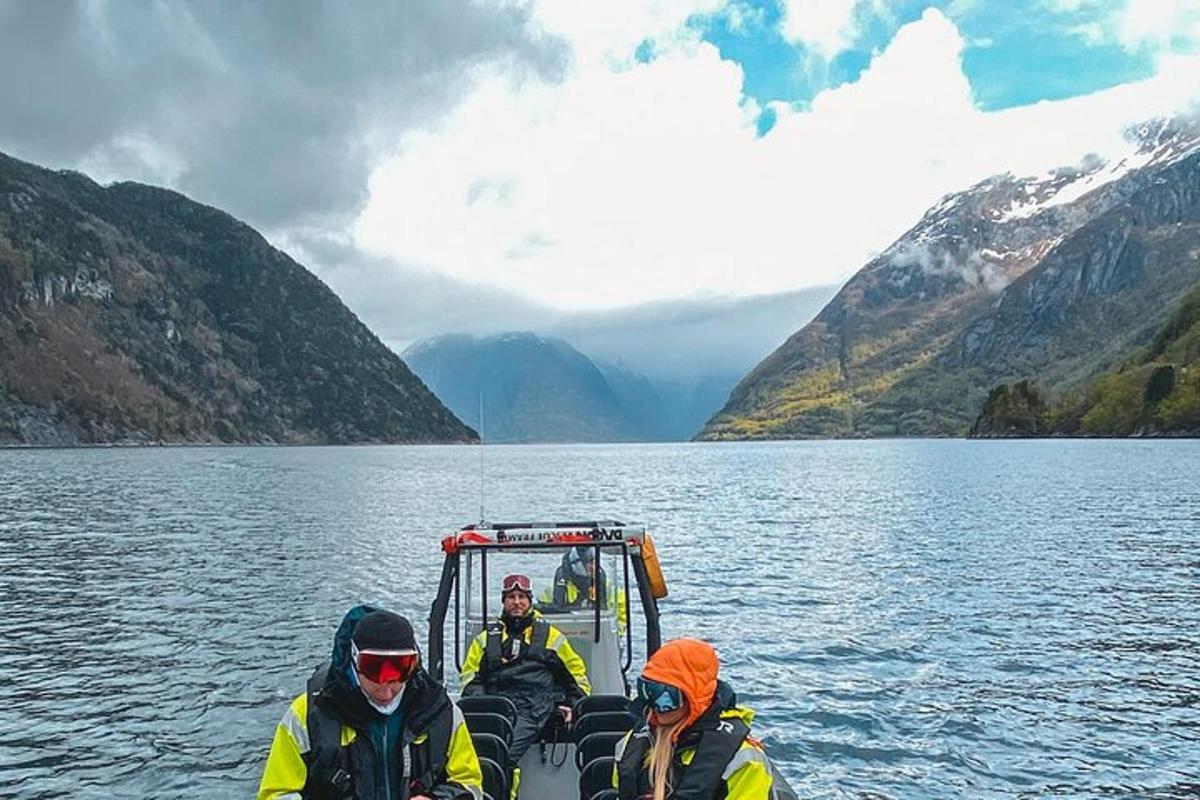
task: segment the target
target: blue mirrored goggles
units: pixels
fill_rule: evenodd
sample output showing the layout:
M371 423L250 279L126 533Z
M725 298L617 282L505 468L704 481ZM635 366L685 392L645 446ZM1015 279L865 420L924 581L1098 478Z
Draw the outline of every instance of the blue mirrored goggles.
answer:
M659 713L665 713L673 711L681 707L683 703L682 693L678 687L639 677L637 681L637 689L639 698L645 706Z

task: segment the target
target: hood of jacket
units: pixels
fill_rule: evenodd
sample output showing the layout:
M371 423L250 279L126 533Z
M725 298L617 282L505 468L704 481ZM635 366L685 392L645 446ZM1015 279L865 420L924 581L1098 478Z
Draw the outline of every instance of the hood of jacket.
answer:
M719 664L715 650L707 643L696 639L679 638L662 645L648 660L642 673L647 679L671 685L679 689L688 703L688 713L679 731L686 730L712 706L717 693Z

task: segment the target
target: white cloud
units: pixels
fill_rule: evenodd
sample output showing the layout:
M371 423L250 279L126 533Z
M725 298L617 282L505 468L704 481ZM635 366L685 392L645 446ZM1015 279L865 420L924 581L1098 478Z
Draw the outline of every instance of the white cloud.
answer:
M755 135L756 106L741 96L741 68L720 58L715 48L686 37L670 38L654 62L613 64L613 49L592 38L570 79L554 87L489 78L440 128L409 136L371 178L371 198L354 231L358 245L416 267L511 290L562 308L608 307L699 294L751 295L842 281L904 232L939 196L1006 169L1026 175L1078 160L1084 153L1115 151L1122 125L1180 106L1196 94L1200 57L1165 59L1156 79L1074 99L994 112L977 110L961 66L962 35L942 13L929 9L920 20L904 27L857 81L817 95L807 111L776 104L777 126L763 139ZM635 36L626 31L610 41L632 42Z
M1131 49L1149 47L1155 50L1182 50L1194 52L1200 49L1200 0L1127 0L1116 17L1116 34L1123 45Z
M783 37L793 43L803 43L828 58L843 50L853 39L855 32L854 14L857 0L784 0L781 30Z
M635 49L643 40L653 40L661 43L694 38L684 25L690 16L714 13L724 5L725 0L605 0L601 2L563 2L559 0L545 0L536 7L536 18L548 32L562 36L571 42L581 63L591 66L603 58L612 66L627 66L631 61Z
M1068 32L1081 38L1084 42L1090 46L1097 46L1105 43L1109 37L1108 32L1103 24L1096 22L1090 22L1077 25L1068 29Z

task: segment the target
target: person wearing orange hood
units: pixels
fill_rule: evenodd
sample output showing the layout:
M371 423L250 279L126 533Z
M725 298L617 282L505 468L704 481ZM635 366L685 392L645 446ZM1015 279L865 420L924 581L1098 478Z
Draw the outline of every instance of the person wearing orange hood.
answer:
M734 690L718 678L719 661L713 647L696 639L682 638L667 642L650 658L638 680L638 697L646 711L646 721L617 744L613 783L621 800L795 800L796 794L772 766L761 745L749 736L753 711L737 705Z

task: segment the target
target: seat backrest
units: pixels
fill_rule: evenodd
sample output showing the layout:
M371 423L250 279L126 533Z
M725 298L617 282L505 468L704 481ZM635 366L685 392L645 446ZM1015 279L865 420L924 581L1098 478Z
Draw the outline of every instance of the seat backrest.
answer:
M596 758L586 765L580 774L579 786L581 800L589 800L605 790L612 788L612 775L615 759L611 756Z
M515 726L516 720L516 707L509 698L499 695L473 695L461 698L456 702L464 714L473 713L498 713L505 717Z
M507 765L509 758L509 748L507 743L500 737L495 734L471 732L471 738L478 756L489 758L502 765Z
M495 798L503 798L507 800L509 794L507 774L506 769L502 768L497 762L481 755L478 759L483 777L483 791Z
M623 732L631 730L635 722L634 716L626 711L599 711L590 713L582 717L575 725L575 736L577 743L590 734L603 731L619 731Z
M589 734L577 743L576 756L576 765L581 770L595 758L605 756L610 757L614 756L616 745L627 733L617 731L604 731Z
M468 730L472 733L488 733L499 737L507 744L511 744L513 732L513 726L506 717L500 714L489 712L472 712L463 714Z
M628 711L630 706L630 700L623 695L605 694L592 694L581 698L576 704L574 710L575 718L578 719L590 713L609 711Z

